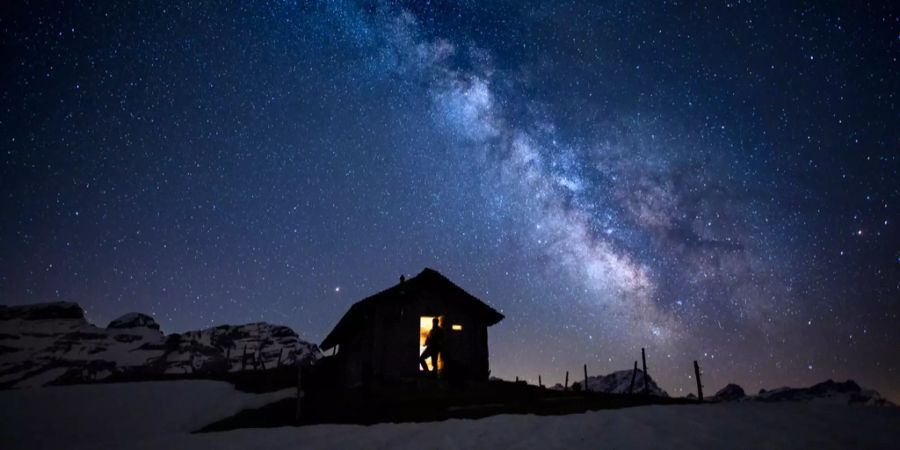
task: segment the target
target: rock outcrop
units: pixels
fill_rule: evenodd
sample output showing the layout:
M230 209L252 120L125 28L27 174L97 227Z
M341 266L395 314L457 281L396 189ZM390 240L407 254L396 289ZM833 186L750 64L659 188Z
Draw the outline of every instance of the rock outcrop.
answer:
M226 325L167 336L161 332L159 324L148 314L130 313L111 321L106 328L97 327L86 320L82 309L75 303L59 302L20 306L0 306L0 387L21 387L92 382L125 378L132 379L152 379L168 375L183 375L215 378L233 372L270 369L315 360L321 356L317 345L303 341L291 328L264 323L256 323L234 326Z
M836 382L830 379L807 388L796 388L784 387L772 390L762 390L753 400L765 402L783 402L788 401L807 402L875 406L894 406L891 402L882 397L880 393L874 390L861 388L855 381Z
M596 392L615 393L628 393L631 386L633 370L623 370L600 376L588 376L588 390ZM651 376L647 375L648 394L658 396L665 397L669 396L667 392L658 386ZM644 381L645 376L643 370L639 370L634 373L635 377L634 384L634 393L643 393Z
M621 370L606 375L596 376L589 376L587 386L590 391L597 392L623 394L627 394L631 385L632 374L632 370ZM648 394L658 396L665 397L669 396L667 392L659 387L652 378L648 375ZM635 375L634 388L634 394L640 394L643 392L644 380L644 371L638 370ZM563 385L557 384L550 389L563 390ZM574 380L580 385L585 382L582 380Z
M727 385L716 393L711 400L720 401L738 401L746 398L745 391L739 385L731 383Z
M116 329L147 328L156 330L160 330L160 327L153 318L145 314L133 312L124 315L112 321L108 324L107 329Z

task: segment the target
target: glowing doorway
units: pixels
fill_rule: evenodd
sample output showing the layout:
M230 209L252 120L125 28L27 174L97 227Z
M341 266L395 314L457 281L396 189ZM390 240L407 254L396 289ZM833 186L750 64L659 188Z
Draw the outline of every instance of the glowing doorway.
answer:
M427 338L433 327L433 319L438 319L439 326L443 327L443 316L420 316L420 334L419 355L422 355L426 348L425 344ZM439 354L437 360L437 371L440 372L443 368L443 354ZM433 358L429 358L425 361L429 371L434 371L433 362ZM419 371L424 371L425 369L419 364Z

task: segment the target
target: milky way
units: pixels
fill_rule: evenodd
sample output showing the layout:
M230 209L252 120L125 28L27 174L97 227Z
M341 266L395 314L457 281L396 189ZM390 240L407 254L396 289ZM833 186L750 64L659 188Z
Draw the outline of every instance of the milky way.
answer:
M419 38L418 25L409 13L403 12L386 26L387 41L396 45L389 50L400 56L394 60L404 69L415 68L427 80L438 124L446 127L459 139L464 158L481 162L482 179L488 187L488 197L497 197L525 219L513 224L526 230L520 231L530 253L538 252L549 257L551 266L558 266L580 278L588 289L586 301L615 306L614 310L640 311L638 320L651 321L658 320L655 307L649 300L653 287L645 270L626 254L617 250L603 232L595 229L592 218L603 209L582 204L603 199L578 199L586 188L578 173L586 170L572 156L584 151L559 148L552 124L518 127L509 124L491 85L504 75L482 66L483 51L477 48L459 49L449 41L428 42ZM474 63L468 64L470 70L455 70L449 61L458 51L467 53Z
M60 7L19 7L3 14L2 169L0 288L3 304L72 299L99 323L131 310L153 313L167 331L260 320L289 324L308 340L319 341L351 303L427 266L436 268L508 316L491 331L492 371L501 377L554 380L586 363L595 374L629 368L646 346L652 375L674 395L691 390L692 360L699 360L711 390L736 381L749 390L851 377L898 397L900 246L896 225L898 192L896 82L898 15L889 7L726 3L694 7L668 2L652 7L621 3L320 3L151 5L78 3Z

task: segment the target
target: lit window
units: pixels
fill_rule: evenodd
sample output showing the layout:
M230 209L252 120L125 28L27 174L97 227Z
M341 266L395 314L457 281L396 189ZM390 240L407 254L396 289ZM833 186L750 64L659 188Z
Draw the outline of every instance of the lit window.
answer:
M458 324L453 324L452 326L452 330L456 331L460 331L463 329L462 325Z

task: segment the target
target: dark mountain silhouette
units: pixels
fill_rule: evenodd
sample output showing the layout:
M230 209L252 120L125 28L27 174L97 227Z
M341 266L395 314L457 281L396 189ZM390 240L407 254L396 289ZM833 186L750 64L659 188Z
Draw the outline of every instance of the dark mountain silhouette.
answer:
M746 398L745 391L740 386L736 384L730 383L720 390L713 396L713 400L720 401L733 401L740 400Z
M883 398L878 391L861 388L854 380L848 380L844 382L836 382L830 379L806 388L799 388L783 387L771 390L762 389L756 396L747 396L742 388L736 384L729 384L715 394L710 400L724 402L743 401L753 401L773 403L780 402L807 402L852 405L879 406L895 406L891 402Z
M762 390L758 395L754 396L753 400L765 402L774 402L793 401L878 406L894 406L891 402L885 399L876 390L863 389L854 380L848 380L844 382L836 382L830 379L807 388L794 388L784 387L768 391Z

